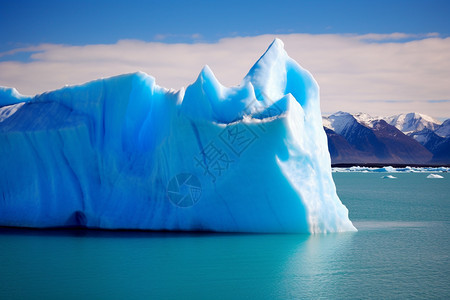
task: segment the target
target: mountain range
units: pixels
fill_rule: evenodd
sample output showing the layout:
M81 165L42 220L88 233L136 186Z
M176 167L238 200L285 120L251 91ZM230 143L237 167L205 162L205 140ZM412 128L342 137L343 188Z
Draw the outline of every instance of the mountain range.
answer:
M373 117L365 113L352 114L340 111L329 116L322 117L324 127L328 140L328 146L331 157L332 164L427 164L431 165L444 164L450 164L450 119L442 122L424 114L416 113L399 114L387 117Z

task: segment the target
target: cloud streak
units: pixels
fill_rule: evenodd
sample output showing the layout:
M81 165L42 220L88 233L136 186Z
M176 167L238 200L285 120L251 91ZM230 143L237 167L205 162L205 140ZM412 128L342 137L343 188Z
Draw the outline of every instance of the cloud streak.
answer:
M438 34L412 35L400 33L393 34L349 35L326 34L318 35L305 34L271 35L226 38L214 43L172 44L160 42L146 42L135 40L121 40L114 44L105 45L101 44L80 46L46 44L12 50L7 53L0 53L0 85L14 87L24 94L33 94L59 88L67 84L78 84L99 78L137 71L143 71L155 77L159 85L177 89L194 82L202 67L207 63L222 83L229 86L239 84L252 65L276 36L282 39L289 55L312 73L321 87L321 104L323 113L331 113L338 110L353 112L363 111L375 115L388 115L402 112L417 111L437 117L450 117L450 104L445 100L450 98L450 38L441 38ZM30 61L26 62L7 60L14 53L31 53Z

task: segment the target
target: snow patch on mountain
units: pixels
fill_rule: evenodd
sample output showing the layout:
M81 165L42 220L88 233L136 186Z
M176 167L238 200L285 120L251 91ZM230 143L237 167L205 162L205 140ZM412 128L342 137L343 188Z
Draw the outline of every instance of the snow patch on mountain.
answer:
M450 119L446 119L435 131L435 132L438 136L446 138L446 137L450 137Z
M414 113L401 114L395 115L385 118L385 121L389 124L394 126L406 134L423 130L423 129L427 128L434 131L438 128L441 123L440 121L433 118L427 115L414 112Z
M337 133L342 135L346 129L347 129L353 124L357 121L352 114L345 112L339 111L327 117L323 118L323 122L324 126L330 129L331 129Z

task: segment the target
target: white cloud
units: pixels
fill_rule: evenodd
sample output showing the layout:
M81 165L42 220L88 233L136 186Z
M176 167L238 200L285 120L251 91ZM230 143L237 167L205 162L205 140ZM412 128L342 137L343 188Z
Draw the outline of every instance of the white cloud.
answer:
M450 102L429 100L450 100L450 38L442 38L435 33L423 35L412 35L399 33L384 35L377 34L365 35L343 35L329 34L319 35L301 34L277 35L284 41L287 53L314 75L321 88L321 104L323 113L331 113L338 110L354 112L361 111L376 115L382 115L413 111L417 111L437 117L450 117ZM16 87L23 94L33 94L62 87L66 84L79 84L87 81L129 72L143 71L155 77L159 85L178 89L193 82L204 65L208 64L221 82L225 85L237 85L273 39L275 35L262 35L254 37L237 37L222 39L216 43L172 44L131 40L123 40L111 45L90 45L82 46L60 45L39 45L27 48L17 49L0 55L4 61L0 63L0 85ZM18 52L33 52L30 62L5 61L8 56Z
M414 39L418 39L435 37L439 37L439 33L414 34L410 34L395 32L397 33L383 34L373 34L355 35L356 38L360 40L371 41L393 41L397 40Z

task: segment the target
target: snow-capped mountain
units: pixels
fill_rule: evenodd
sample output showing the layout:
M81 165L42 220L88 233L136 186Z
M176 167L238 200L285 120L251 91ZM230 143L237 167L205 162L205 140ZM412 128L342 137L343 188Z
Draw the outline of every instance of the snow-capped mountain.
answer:
M373 123L375 122L383 119L383 117L374 116L376 117L374 117L366 113L359 112L359 113L352 114L359 123L371 128L373 127Z
M435 135L436 134L441 137L448 138L446 137L450 137L450 119L446 119L435 131Z
M416 140L433 154L432 162L439 163L450 163L450 118L443 122L443 123L427 115L416 113L410 113L408 114L402 114L388 118L392 125L395 121L395 126L401 129L404 133Z
M391 157L391 161L401 161L408 163L429 162L432 158L432 153L417 141L411 137L406 135L395 127L382 120L372 121L373 126L372 129L380 142L384 144L388 153L388 157Z
M431 146L431 148L427 147L427 144L435 144L441 140L443 139L443 138L437 135L433 130L426 128L422 130L417 132L413 132L409 134L408 135L413 138L421 144L428 148L431 151L434 147L435 146Z
M381 157L385 156L385 148L380 144L372 130L364 124L361 124L352 114L344 112L338 112L327 117L330 125L331 125L330 129L345 138L348 143L357 151L362 152L357 155L363 157L370 156L373 161L376 156ZM340 145L336 145L338 149Z
M446 150L450 144L450 139L444 136L450 134L450 119L443 123L426 115L416 113L402 114L389 117L373 117L366 113L358 113L352 114L340 111L327 117L323 116L323 125L327 134L329 149L333 163L402 163L421 164L437 162L450 163L450 153L447 154ZM435 133L439 130L440 134Z
M408 134L413 132L417 132L427 128L433 131L437 129L441 123L441 122L429 116L423 114L417 113L408 113L406 114L400 114L391 116L383 119L389 124L394 126L403 132L403 133Z

